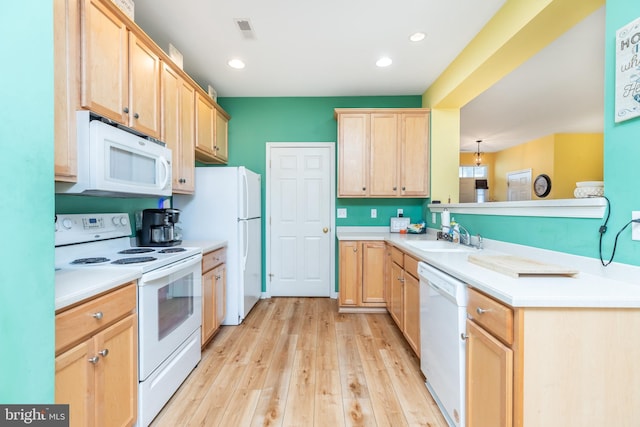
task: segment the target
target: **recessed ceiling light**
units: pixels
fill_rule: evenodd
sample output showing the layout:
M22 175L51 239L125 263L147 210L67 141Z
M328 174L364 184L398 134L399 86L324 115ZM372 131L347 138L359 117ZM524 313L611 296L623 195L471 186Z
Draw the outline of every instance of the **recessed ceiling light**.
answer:
M377 66L380 67L386 67L392 64L392 62L391 58L387 57L381 57L376 63Z
M242 60L238 59L233 59L229 61L228 60L228 65L233 68L236 69L242 69L245 67L245 63Z
M422 32L415 32L417 33L413 33L409 38L412 42L418 42L423 40L426 36L426 34Z

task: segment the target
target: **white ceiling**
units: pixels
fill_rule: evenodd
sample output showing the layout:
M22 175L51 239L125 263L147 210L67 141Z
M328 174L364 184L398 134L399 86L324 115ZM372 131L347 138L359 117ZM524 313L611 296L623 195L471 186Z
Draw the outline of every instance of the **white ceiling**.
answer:
M321 2L308 2L297 0L235 0L231 1L195 0L180 2L173 0L135 0L135 20L166 52L170 42L183 54L185 70L202 86L212 85L221 97L342 96L420 95L424 92L503 4L506 0L401 0L395 3L384 0L325 0ZM568 126L579 119L595 129L598 117L602 128L602 108L604 11L572 39L560 43L555 53L541 52L542 58L530 61L536 66L530 71L528 63L465 107L461 113L461 149L476 150L475 139L485 139L481 150L486 151L556 132L573 130L550 130L544 122L550 119ZM246 40L235 22L237 18L249 20L256 36ZM230 68L226 62L233 58L241 58L247 65L240 71ZM391 57L394 63L386 68L375 67L375 60L384 55ZM428 34L423 42L413 43L407 38L416 30Z

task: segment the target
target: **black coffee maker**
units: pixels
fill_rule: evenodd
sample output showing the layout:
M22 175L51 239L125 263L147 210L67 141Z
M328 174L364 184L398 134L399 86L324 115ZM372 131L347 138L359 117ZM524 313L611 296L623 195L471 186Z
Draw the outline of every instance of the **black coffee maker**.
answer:
M166 208L162 209L145 209L142 213L142 226L139 231L138 240L138 246L172 246L181 244L183 242L177 238L175 231L175 223L179 221L180 211L177 209Z

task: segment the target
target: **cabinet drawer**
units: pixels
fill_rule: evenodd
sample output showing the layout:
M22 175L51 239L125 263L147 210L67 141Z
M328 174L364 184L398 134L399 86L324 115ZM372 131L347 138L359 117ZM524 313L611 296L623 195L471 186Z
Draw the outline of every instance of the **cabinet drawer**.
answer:
M209 252L203 255L202 262L202 272L204 273L210 270L220 264L226 262L226 248L221 248L214 251Z
M414 258L409 255L405 254L404 257L404 271L410 274L417 279L419 275L418 274L418 260Z
M468 317L505 343L511 345L513 342L513 310L509 307L469 287L468 292L468 298L467 311Z
M136 282L131 282L130 284L102 296L93 299L56 315L55 321L56 335L56 352L64 349L116 321L130 313L136 310Z
M392 247L391 250L391 256L393 261L401 267L405 266L404 265L404 253L396 247Z

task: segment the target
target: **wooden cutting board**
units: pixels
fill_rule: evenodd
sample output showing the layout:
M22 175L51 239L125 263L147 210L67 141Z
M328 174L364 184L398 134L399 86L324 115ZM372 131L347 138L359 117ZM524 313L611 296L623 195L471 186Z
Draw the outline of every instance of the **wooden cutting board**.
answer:
M515 256L503 255L468 255L468 261L481 266L516 278L524 276L573 276L579 273L577 270L562 266L540 262Z

